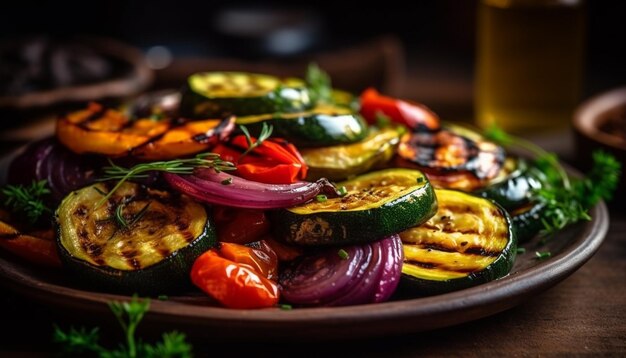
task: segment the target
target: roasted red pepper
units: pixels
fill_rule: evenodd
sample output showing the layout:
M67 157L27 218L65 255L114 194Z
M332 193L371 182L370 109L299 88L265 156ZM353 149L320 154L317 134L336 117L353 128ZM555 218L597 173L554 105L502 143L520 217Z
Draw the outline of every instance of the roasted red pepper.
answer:
M243 309L271 307L276 305L279 300L279 294L278 285L270 279L276 275L277 269L277 262L276 255L271 256L266 250L271 250L268 246L262 249L257 249L237 244L221 243L219 247L208 251L203 254L195 261L191 271L191 279L193 283L225 307Z
M369 124L376 124L380 115L388 117L391 121L405 125L414 130L419 130L436 131L440 129L440 121L437 115L427 107L423 105L382 95L378 91L373 88L368 88L360 96L361 107L360 112Z
M254 242L259 240L270 231L270 225L264 210L245 209L222 206L214 206L213 215L216 224L218 235L218 241L223 242L242 244Z
M244 151L248 148L248 144L244 135L237 135L227 144L221 144L214 148L213 152L220 154L221 158L224 160L236 163L237 167L236 174L246 179L271 184L290 184L305 179L308 169L302 157L294 145L283 140L279 139L269 139L264 141L251 152L243 156ZM257 140L252 137L254 143Z

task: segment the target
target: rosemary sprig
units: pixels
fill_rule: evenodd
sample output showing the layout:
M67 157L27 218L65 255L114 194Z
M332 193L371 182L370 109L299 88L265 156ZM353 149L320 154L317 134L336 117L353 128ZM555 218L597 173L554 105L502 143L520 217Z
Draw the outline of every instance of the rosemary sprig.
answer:
M97 202L96 207L98 207L108 200L121 185L128 180L135 179L147 178L149 172L165 172L175 174L192 174L196 168L212 168L218 171L225 171L237 169L233 163L221 160L219 155L214 153L200 153L193 158L183 159L177 159L169 161L162 161L138 164L130 168L126 168L116 165L109 159L110 166L103 168L104 174L100 181L118 180L117 184L102 198Z
M30 224L35 224L40 219L42 215L52 213L52 210L45 205L44 199L50 192L47 181L43 180L40 181L33 181L29 186L21 185L8 185L2 188L3 204L6 207L17 216L25 217Z
M273 125L268 125L264 122L263 122L261 131L257 139L253 141L249 131L245 126L242 125L238 126L243 133L245 137L248 147L244 152L239 158L240 159L251 152L262 144L266 140L272 135L273 129Z
M142 209L133 216L130 222L126 220L123 214L123 208L125 207L125 203L120 203L117 207L115 211L115 219L117 224L120 229L125 229L133 227L146 213L151 203L152 202L148 202Z

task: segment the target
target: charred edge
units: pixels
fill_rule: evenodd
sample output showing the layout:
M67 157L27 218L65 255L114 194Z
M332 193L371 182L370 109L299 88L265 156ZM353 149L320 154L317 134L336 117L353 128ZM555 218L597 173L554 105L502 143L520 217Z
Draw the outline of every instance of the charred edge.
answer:
M0 240L8 240L6 241L17 239L22 234L15 232L17 233L4 233L0 234Z

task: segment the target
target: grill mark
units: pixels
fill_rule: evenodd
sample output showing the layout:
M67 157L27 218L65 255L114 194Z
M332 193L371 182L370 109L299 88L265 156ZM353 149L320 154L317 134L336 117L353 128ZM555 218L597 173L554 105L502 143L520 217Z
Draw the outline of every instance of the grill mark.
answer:
M79 205L74 212L74 215L82 218L86 217L86 216L88 212L87 207L84 205Z
M489 250L488 250L482 247L468 247L465 251L464 253L483 256L488 257L497 257L502 253Z
M441 227L441 232L448 234L451 233L460 233L464 235L478 235L485 236L490 235L489 231L481 234L473 228L464 229L454 228L451 227L447 225L445 225L442 229Z
M460 252L457 248L445 245L441 243L432 243L414 244L412 245L427 250L436 250L441 252L454 253L466 254L477 255L488 257L498 257L501 253L500 251L496 251L490 250L480 246L468 246L467 247L468 243L464 241L460 245L466 248Z
M100 106L102 107L98 110L92 113L82 121L79 124L79 126L84 127L82 128L89 131L93 131L87 127L87 124L98 119L102 117L107 109L103 106Z
M142 269L141 268L141 264L134 258L128 258L127 261L130 265L131 266L136 270Z
M187 243L192 243L195 238L193 234L188 230L181 230L180 233Z
M77 231L80 246L83 250L91 259L100 264L104 263L104 259L100 258L103 252L103 246L97 244L89 240L89 234L86 229L83 228Z
M480 271L485 268L478 268L474 267L468 268L452 268L444 264L414 260L405 260L403 264L408 264L431 270L436 270L434 269L450 272L456 273L467 274Z
M164 247L158 247L157 250L162 256L164 258L169 257L172 252L168 249L170 248Z

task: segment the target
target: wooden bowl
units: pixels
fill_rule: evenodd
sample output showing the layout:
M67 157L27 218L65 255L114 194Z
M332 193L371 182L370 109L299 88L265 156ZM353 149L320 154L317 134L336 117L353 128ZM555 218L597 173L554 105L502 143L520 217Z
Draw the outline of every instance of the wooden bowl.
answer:
M589 170L592 162L592 154L594 150L601 149L615 156L622 164L622 174L618 188L613 201L613 207L625 210L626 206L620 203L626 194L626 178L624 174L626 166L626 86L602 93L591 98L579 105L573 117L573 125L575 132L576 161L579 167L584 170Z
M81 102L111 98L120 98L137 94L146 89L152 83L153 74L145 62L143 54L136 48L109 38L97 37L79 37L72 39L72 43L87 47L103 58L129 68L123 74L101 81L90 83L30 92L24 94L0 96L0 111L22 111L43 108L71 102Z

